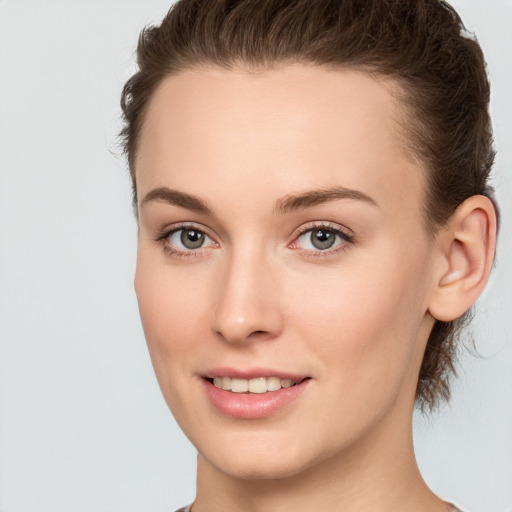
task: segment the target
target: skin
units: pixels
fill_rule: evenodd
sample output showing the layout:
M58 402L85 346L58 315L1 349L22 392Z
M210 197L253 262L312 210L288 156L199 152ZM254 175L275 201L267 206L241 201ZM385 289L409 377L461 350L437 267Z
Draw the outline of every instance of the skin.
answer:
M441 280L457 269L457 277L473 270L464 251L451 260L455 228L434 240L425 231L422 216L425 168L409 154L399 132L408 117L392 92L397 85L361 73L295 64L272 70L223 70L209 67L185 71L164 80L152 97L142 130L136 164L139 205L139 239L135 286L149 351L162 392L178 423L198 450L198 489L193 512L240 511L447 511L447 506L424 484L414 459L411 426L416 386L425 345L434 320L430 310L449 300L439 292ZM307 388L297 399L266 419L241 419L225 415L212 407L204 391L203 375L211 368L226 366L243 369L267 367L310 377ZM371 198L336 198L285 212L277 207L292 196L341 186ZM323 223L350 236L337 236L334 248L322 251L312 246L307 231ZM208 235L202 248L192 251L181 245L179 235L163 237L184 222ZM192 203L173 204L161 198L144 198L161 186L201 199L210 211L198 211ZM486 214L474 215L473 231L485 232Z

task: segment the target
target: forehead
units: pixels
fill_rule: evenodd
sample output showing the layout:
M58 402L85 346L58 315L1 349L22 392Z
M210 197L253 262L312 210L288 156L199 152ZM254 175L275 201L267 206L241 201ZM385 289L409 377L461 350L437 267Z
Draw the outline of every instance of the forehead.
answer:
M211 193L216 183L225 183L232 194L243 193L248 183L252 191L277 197L305 189L336 185L359 189L363 187L368 195L383 193L400 198L416 190L418 195L422 194L423 173L418 163L411 157L401 134L408 117L397 97L399 90L397 83L361 72L345 70L334 70L302 64L295 64L277 69L265 70L202 68L185 71L165 79L156 90L150 102L140 137L136 168L139 197L144 190L163 185L175 186L198 195Z

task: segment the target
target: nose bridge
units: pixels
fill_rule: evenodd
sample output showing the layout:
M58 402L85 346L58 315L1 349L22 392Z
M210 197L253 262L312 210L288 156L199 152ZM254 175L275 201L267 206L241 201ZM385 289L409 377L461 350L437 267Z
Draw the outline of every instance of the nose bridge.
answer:
M226 257L222 271L219 275L217 301L213 312L212 329L219 334L226 340L232 342L242 342L255 338L262 338L271 339L278 335L282 327L281 311L278 306L276 285L271 257L259 248L247 245L233 250Z

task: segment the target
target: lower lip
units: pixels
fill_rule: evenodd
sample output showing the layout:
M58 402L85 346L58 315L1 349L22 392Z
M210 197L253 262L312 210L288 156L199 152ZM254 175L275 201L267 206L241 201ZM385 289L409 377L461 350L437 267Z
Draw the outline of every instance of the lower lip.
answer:
M258 419L267 417L282 409L300 396L307 387L310 379L303 380L302 382L293 386L275 391L258 394L248 393L236 393L228 391L215 387L210 381L203 379L204 384L207 396L213 405L223 414L238 418L247 419Z

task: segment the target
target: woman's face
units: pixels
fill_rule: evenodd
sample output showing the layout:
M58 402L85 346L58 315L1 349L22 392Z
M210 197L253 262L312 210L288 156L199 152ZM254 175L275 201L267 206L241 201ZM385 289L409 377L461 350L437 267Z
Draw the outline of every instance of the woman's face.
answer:
M432 286L435 248L423 228L424 168L410 157L399 134L406 117L390 90L396 86L359 73L296 64L272 71L229 71L213 68L188 71L166 79L153 95L142 132L136 165L140 228L135 285L148 346L162 393L181 427L200 452L200 460L232 476L274 478L293 475L326 461L344 458L380 443L390 447L407 437L421 359L433 321L427 310Z

